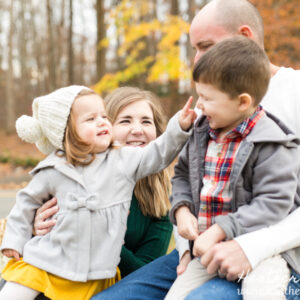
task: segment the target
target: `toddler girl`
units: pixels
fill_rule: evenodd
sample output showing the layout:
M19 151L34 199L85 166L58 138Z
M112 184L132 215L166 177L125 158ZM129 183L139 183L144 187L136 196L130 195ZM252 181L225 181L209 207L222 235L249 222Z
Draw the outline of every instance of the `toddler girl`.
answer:
M192 99L189 100L182 111L170 120L165 134L143 148L123 147L112 147L112 134L111 125L107 118L102 99L90 89L82 86L69 86L42 97L36 98L33 103L33 117L23 116L16 123L17 132L22 139L28 142L35 143L39 150L48 155L31 173L33 178L26 188L18 193L16 203L9 216L5 234L1 248L3 254L14 259L9 262L1 274L8 282L0 294L0 299L23 299L33 299L40 291L52 299L87 299L111 285L119 278L117 268L120 258L120 252L125 232L129 206L135 182L141 178L160 171L173 161L190 134L186 131L192 126L196 114L190 108ZM56 216L57 222L53 229L46 235L32 237L32 224L36 210L45 201L55 195L60 209Z

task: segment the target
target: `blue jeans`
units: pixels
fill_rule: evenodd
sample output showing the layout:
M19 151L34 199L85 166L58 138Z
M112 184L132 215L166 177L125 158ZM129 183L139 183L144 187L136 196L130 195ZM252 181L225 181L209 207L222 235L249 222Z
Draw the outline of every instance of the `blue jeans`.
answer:
M241 289L241 285L238 283L228 281L224 279L218 278L220 277L216 277L209 281L200 287L192 291L185 299L186 300L242 300ZM300 300L300 275L293 271L292 270L291 276L286 292L286 300Z
M177 275L176 272L176 268L179 262L179 258L177 250L173 250L170 254L161 257L146 265L125 277L119 282L107 289L94 296L91 300L109 300L113 299L124 300L143 300L164 299L168 291L175 280Z
M286 292L286 299L289 300L295 300L300 299L300 275L298 274L294 271L291 272L291 277Z
M192 291L184 300L242 300L243 298L241 294L241 283L231 282L226 280L218 277L215 277L198 288Z
M93 297L92 300L109 300L113 299L124 300L163 300L176 278L176 268L179 262L178 251L174 250L169 254L161 257L130 274L114 285ZM230 282L225 279L216 277L198 288L192 291L184 300L242 300L241 289L241 284L234 282ZM295 300L300 298L300 275L292 271L293 278L292 276L287 289L287 300Z

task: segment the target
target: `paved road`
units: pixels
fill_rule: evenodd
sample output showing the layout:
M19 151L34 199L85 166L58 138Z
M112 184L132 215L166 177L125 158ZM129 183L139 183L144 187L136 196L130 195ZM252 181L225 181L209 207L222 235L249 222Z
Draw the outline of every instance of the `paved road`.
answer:
M13 206L15 202L15 198L17 191L18 190L0 190L0 219L3 218L5 218L8 214Z

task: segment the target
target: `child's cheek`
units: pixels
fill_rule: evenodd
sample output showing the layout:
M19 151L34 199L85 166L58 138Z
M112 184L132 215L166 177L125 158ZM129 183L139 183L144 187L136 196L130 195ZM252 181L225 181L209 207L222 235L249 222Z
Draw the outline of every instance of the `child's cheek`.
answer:
M89 128L86 130L86 137L89 139L93 139L96 135L96 133L93 129Z

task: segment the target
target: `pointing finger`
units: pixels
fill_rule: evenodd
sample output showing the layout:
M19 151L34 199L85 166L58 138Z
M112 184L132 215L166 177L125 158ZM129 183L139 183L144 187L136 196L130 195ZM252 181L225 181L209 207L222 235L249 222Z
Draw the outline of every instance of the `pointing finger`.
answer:
M188 100L184 106L183 108L183 112L186 114L188 113L190 108L191 108L193 100L193 98L191 95Z

